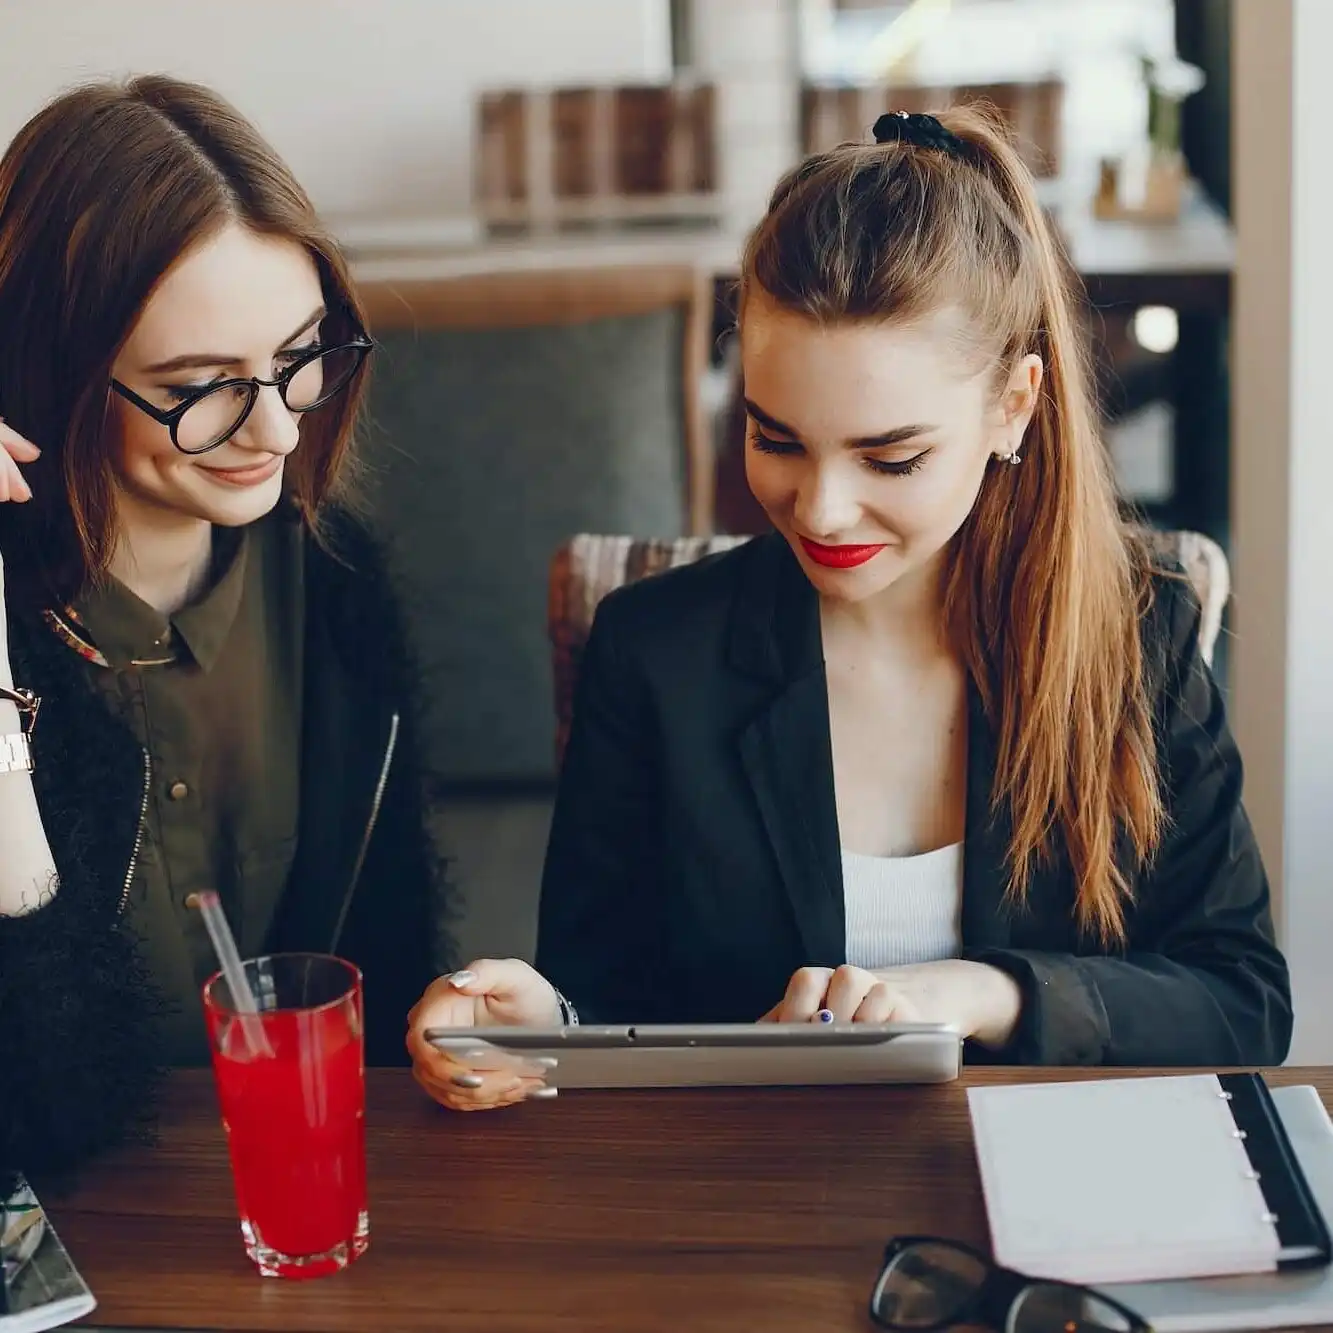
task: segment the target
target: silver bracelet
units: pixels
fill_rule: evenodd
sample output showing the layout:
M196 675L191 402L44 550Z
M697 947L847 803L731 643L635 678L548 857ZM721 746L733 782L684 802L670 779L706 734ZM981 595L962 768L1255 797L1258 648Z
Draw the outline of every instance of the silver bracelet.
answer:
M29 690L19 689L0 684L0 699L15 706L19 712L21 729L18 733L0 734L0 774L16 772L31 772L33 768L30 742L41 700Z
M33 765L28 737L24 732L0 734L0 774L33 771Z
M576 1009L566 998L559 989L552 985L552 990L560 1010L563 1026L575 1026L579 1024L579 1017Z

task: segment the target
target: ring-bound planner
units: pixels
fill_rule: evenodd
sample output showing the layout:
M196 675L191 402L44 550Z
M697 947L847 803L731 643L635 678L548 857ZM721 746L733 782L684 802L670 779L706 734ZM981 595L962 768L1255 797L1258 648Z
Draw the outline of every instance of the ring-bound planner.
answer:
M969 1107L995 1258L1000 1263L1032 1276L1095 1284L1262 1273L1330 1262L1329 1233L1262 1076L1201 1074L970 1088Z

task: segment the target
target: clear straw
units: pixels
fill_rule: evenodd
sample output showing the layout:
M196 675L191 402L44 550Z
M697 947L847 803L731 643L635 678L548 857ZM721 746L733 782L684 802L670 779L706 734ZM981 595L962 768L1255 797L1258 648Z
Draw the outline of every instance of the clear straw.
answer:
M199 910L213 945L235 1009L241 1015L257 1015L259 1011L257 1002L246 977L236 944L218 895L214 890L190 894L185 904ZM261 1024L242 1017L241 1024L252 1053L272 1056L273 1053Z

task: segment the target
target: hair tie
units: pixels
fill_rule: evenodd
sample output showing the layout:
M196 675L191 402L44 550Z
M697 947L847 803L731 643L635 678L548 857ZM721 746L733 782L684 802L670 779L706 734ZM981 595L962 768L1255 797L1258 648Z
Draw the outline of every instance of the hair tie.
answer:
M948 129L933 115L898 111L882 114L872 127L876 144L904 143L914 147L938 150L960 161L971 162L975 155L972 146Z

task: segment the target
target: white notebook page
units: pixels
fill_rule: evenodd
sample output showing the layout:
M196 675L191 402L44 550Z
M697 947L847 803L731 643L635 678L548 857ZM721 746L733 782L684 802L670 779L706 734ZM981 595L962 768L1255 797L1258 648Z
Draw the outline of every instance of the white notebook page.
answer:
M996 1262L1028 1274L1077 1282L1122 1282L1274 1271L1280 1243L1258 1183L1249 1175L1250 1163L1217 1077L1210 1075L1126 1078L969 1089L968 1098Z

